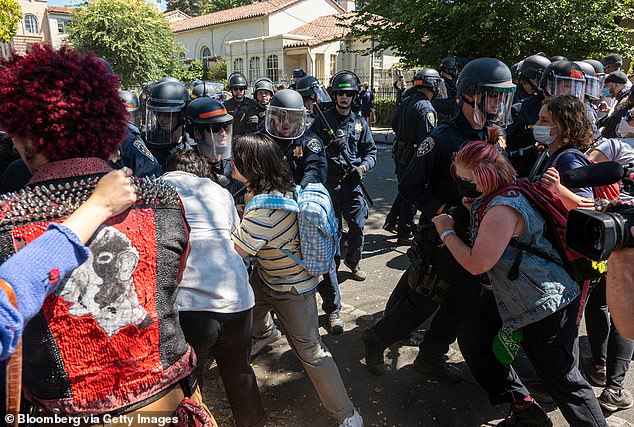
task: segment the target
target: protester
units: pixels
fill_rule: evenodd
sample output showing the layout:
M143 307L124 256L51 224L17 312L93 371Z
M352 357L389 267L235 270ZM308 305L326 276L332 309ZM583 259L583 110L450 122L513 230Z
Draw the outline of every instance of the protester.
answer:
M490 283L485 288L459 335L460 348L470 369L478 382L486 391L492 404L511 403L511 416L503 426L519 422L538 425L552 425L546 414L532 398L510 365L501 363L505 357L511 359L515 356L496 349L496 344L507 344L501 349L521 345L530 360L568 422L572 425L603 426L607 425L592 389L579 372L575 355L578 343L576 319L580 304L580 290L575 282L561 265L526 251L522 251L522 258L517 257L519 249L509 244L513 236L523 243L547 254L554 260L561 262L557 251L544 236L544 219L522 194L512 190L487 197L512 183L516 174L509 162L489 143L478 141L464 145L457 155L451 168L458 187L463 189L463 202L471 211L471 247L464 243L453 229L454 221L447 213L434 217L433 222L443 242L461 265L473 274L486 274ZM515 267L519 267L519 276L512 280L509 272Z
M254 304L253 292L248 281L247 270L241 257L235 252L230 232L240 223L231 194L209 178L210 165L207 159L193 150L175 152L167 160L167 173L161 178L174 185L183 203L186 217L191 228L190 233L191 248L179 287L176 302L182 329L188 342L193 348L197 356L196 374L200 385L203 381L203 371L210 356L215 358L237 427L264 425L265 416L254 372L249 363L251 348L252 309Z
M177 312L172 303L188 243L186 225L177 192L165 183L147 178L136 182L139 199L130 211L109 219L90 241L90 257L73 271L59 290L47 298L40 313L31 320L23 335L24 359L23 381L28 403L41 413L78 416L118 413L135 415L151 410L173 415L185 397L190 397L202 413L206 413L193 375L195 358L180 329ZM26 56L14 55L1 63L3 71L0 75L0 125L12 138L18 151L33 175L26 190L3 199L3 213L11 213L11 221L0 229L0 254L4 259L42 234L49 222L63 220L93 192L97 178L113 169L106 163L117 150L127 130L127 116L117 90L118 81L93 54L83 54L64 46L57 52L51 46L35 46Z
M256 298L256 306L270 306L277 315L289 344L302 363L327 411L344 427L363 427L363 420L350 401L336 365L329 351L322 341L319 332L316 300L315 296L318 277L312 276L281 249L301 259L301 254L296 212L288 210L288 199L293 197L293 177L278 145L262 133L239 137L234 145L234 177L244 183L249 189L248 200L265 195L276 196L275 208L261 208L250 210L248 201L242 221L232 234L236 250L243 258L254 256L257 262L250 278Z

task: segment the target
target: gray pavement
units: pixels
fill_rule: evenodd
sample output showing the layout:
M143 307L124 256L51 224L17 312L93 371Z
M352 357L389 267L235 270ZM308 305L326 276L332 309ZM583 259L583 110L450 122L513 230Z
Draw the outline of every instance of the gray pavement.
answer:
M493 426L506 416L508 408L504 406L491 407L486 396L470 374L456 344L453 344L449 357L465 374L466 381L456 384L443 382L421 375L411 367L418 350L408 342L397 343L385 353L391 369L384 377L375 377L365 369L361 331L379 320L387 298L408 264L405 247L397 247L395 236L382 230L384 219L396 194L396 185L389 145L379 145L377 167L366 176L366 185L375 202L366 224L363 267L369 278L364 282L348 281L349 273L342 265L341 278L342 300L344 304L345 332L338 336L331 336L322 328L323 341L330 350L338 366L351 398L364 418L366 426ZM254 359L253 364L268 417L267 426L292 426L329 427L337 425L322 406L310 381L285 340L281 339ZM233 426L231 414L216 367L212 365L208 371L203 392L205 399L221 426ZM634 409L615 413L608 419L610 426L625 426L634 424ZM557 427L567 425L556 406L544 405ZM391 142L390 132L376 133L377 140ZM581 350L584 355L588 354L587 341L582 328ZM626 379L626 388L633 390L634 377L630 372ZM527 362L520 359L520 371L526 368ZM601 392L601 388L594 388L597 395Z

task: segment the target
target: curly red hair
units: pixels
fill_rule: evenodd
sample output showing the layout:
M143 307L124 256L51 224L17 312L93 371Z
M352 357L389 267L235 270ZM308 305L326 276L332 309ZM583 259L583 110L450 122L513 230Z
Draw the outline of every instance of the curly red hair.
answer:
M34 151L43 154L50 161L82 157L97 157L106 160L117 151L127 132L127 114L118 94L118 77L109 72L94 53L83 54L64 46L56 52L51 46L36 46L25 56L14 54L7 60L0 61L0 125L9 135L30 140Z

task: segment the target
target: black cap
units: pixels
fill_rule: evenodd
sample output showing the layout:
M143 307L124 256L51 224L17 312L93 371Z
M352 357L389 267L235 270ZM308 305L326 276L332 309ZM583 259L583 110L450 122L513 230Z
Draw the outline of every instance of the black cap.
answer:
M602 62L604 66L607 65L613 65L615 64L622 65L623 61L622 56L616 53L611 53L603 58L601 62Z
M605 80L605 83L627 84L628 78L627 80L627 76L624 72L620 71L614 71L607 76Z

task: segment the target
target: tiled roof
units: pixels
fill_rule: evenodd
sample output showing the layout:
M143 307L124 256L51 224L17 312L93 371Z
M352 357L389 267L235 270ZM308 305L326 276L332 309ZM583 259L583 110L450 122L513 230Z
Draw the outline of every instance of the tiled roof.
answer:
M263 1L217 12L211 13L172 23L171 28L173 32L180 32L239 20L268 15L282 9L297 3L303 0L263 0Z
M70 7L64 6L53 6L49 5L48 7L47 5L47 12L52 13L68 14L72 14L72 10Z
M293 42L288 44L284 47L291 47L314 46L339 39L346 35L350 31L342 25L342 18L345 22L346 17L353 16L350 14L341 14L337 15L330 15L321 17L290 32L289 34L312 37L307 40Z

